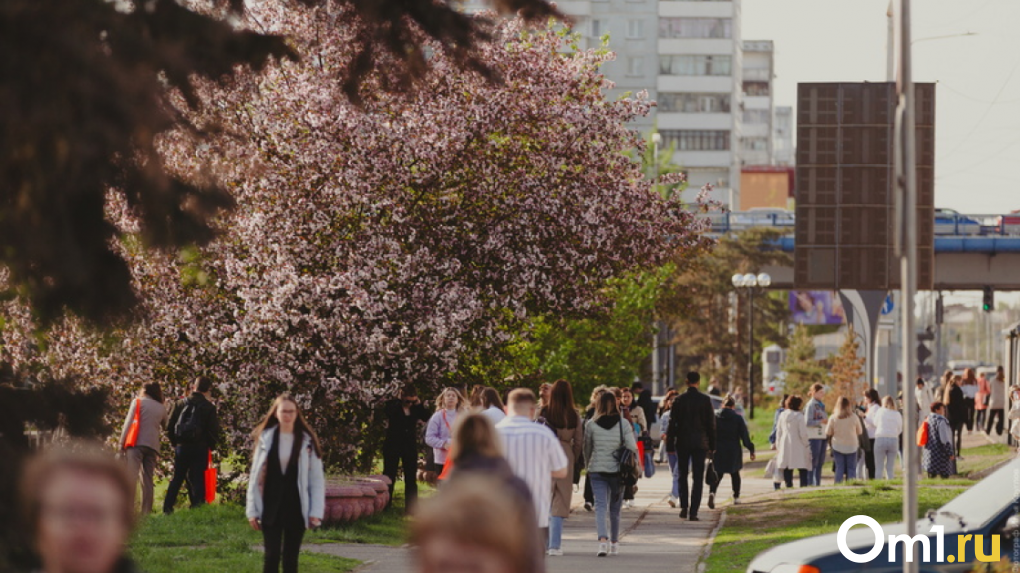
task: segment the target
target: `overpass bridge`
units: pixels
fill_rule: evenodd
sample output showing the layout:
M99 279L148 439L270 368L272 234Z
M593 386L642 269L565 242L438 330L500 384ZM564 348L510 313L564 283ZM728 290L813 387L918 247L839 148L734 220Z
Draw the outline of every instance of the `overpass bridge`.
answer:
M997 290L1020 290L1020 214L998 215L966 215L937 209L934 230L935 274L935 290L980 290L989 285ZM792 254L795 247L794 227L795 221L793 212L778 210L714 213L707 215L711 228L710 233L719 235L739 232L754 227L771 227L789 231L777 241L775 247ZM772 276L772 289L795 289L793 266L771 266L760 269Z

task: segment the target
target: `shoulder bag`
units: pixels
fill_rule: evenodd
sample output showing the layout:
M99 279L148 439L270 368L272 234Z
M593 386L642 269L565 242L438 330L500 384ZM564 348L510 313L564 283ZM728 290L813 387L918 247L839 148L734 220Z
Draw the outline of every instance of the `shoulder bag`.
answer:
M620 433L621 444L614 454L614 457L619 464L619 469L623 486L632 486L636 484L640 473L637 458L634 452L626 447L626 442L622 428L625 419L622 416L618 425Z

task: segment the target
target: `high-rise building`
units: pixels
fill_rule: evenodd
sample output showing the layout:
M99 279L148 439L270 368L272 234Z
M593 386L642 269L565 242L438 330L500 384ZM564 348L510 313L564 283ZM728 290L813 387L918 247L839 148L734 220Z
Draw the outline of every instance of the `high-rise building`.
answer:
M743 102L740 158L743 166L762 165L772 165L774 161L772 80L774 75L773 42L768 40L745 41L741 44L743 48L742 85Z
M792 106L776 106L775 110L773 126L773 157L775 165L784 166L789 166L794 164L795 150L793 140L794 127Z

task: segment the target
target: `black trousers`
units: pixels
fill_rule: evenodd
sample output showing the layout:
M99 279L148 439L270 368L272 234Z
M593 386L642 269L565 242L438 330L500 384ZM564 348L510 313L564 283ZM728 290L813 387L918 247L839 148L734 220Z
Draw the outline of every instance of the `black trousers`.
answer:
M976 400L973 398L964 398L964 402L966 406L966 413L965 424L968 431L973 431L976 411Z
M988 410L987 408L983 409L978 409L976 412L975 423L979 430L980 429L984 428Z
M725 472L730 474L733 493L733 498L739 498L741 485L741 477L739 471L734 471L732 472ZM718 474L719 479L715 484L710 487L710 493L714 494L717 492L719 484L722 480L723 472Z
M1004 428L1004 409L988 409L987 419L985 427L985 430L987 434L991 435L991 429L994 421L995 421L996 433L1001 436Z
M868 475L868 479L875 479L875 465L874 448L875 438L869 438L870 448L865 453L865 465Z
M209 450L203 445L182 444L175 447L174 471L164 500L163 513L172 513L181 487L184 481L187 480L190 503L192 508L205 504L205 484L204 473L207 468Z
M383 456L384 460L383 472L390 480L389 490L390 494L390 504L392 504L394 488L398 475L398 466L402 465L405 488L405 510L410 510L416 502L418 493L417 476L417 465L418 457L416 448L412 447L397 448L393 447L384 447Z
M594 496L592 487L591 482L591 477L590 473L585 475L585 482L583 496L584 501L590 504L594 505Z
M285 527L279 524L271 526L262 526L265 549L263 573L278 573L282 559L283 573L298 573L298 562L300 549L305 531L305 527Z
M690 508L689 516L696 516L700 507L704 481L707 451L702 449L686 450L677 450L677 469L679 477L680 508ZM688 501L688 470L689 464L693 482L690 488L690 497Z
M954 423L951 419L950 424L954 438L955 452L959 455L962 449L962 436L965 425L964 419Z
M806 469L799 469L799 483L800 487L808 487L809 485L810 471ZM784 480L788 488L793 488L793 469L791 468L783 469L784 473Z

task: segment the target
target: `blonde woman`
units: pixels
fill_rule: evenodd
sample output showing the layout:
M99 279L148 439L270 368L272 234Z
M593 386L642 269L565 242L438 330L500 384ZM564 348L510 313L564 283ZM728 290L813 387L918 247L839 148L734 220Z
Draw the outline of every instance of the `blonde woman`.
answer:
M263 532L265 549L263 573L277 573L282 559L284 573L297 573L300 547L306 528L315 528L321 525L325 507L325 482L319 440L302 415L294 398L286 393L278 397L265 417L253 433L255 444L252 467L249 478L246 513L252 528Z
M829 419L826 428L826 436L830 438L835 462L835 483L839 484L844 480L855 480L857 466L856 459L859 446L860 435L863 431L858 416L853 413L850 400L844 396L838 399L837 403L836 414Z
M428 422L425 437L426 444L434 449L434 461L437 467L442 467L446 462L452 439L452 429L460 413L466 406L466 399L456 388L448 387L443 390L436 401L437 409Z
M896 458L899 452L900 438L903 428L902 416L897 409L894 399L890 396L885 396L882 400L882 406L875 416L876 431L875 452L876 472L878 480L883 478L883 467L885 470L885 479L893 479Z

